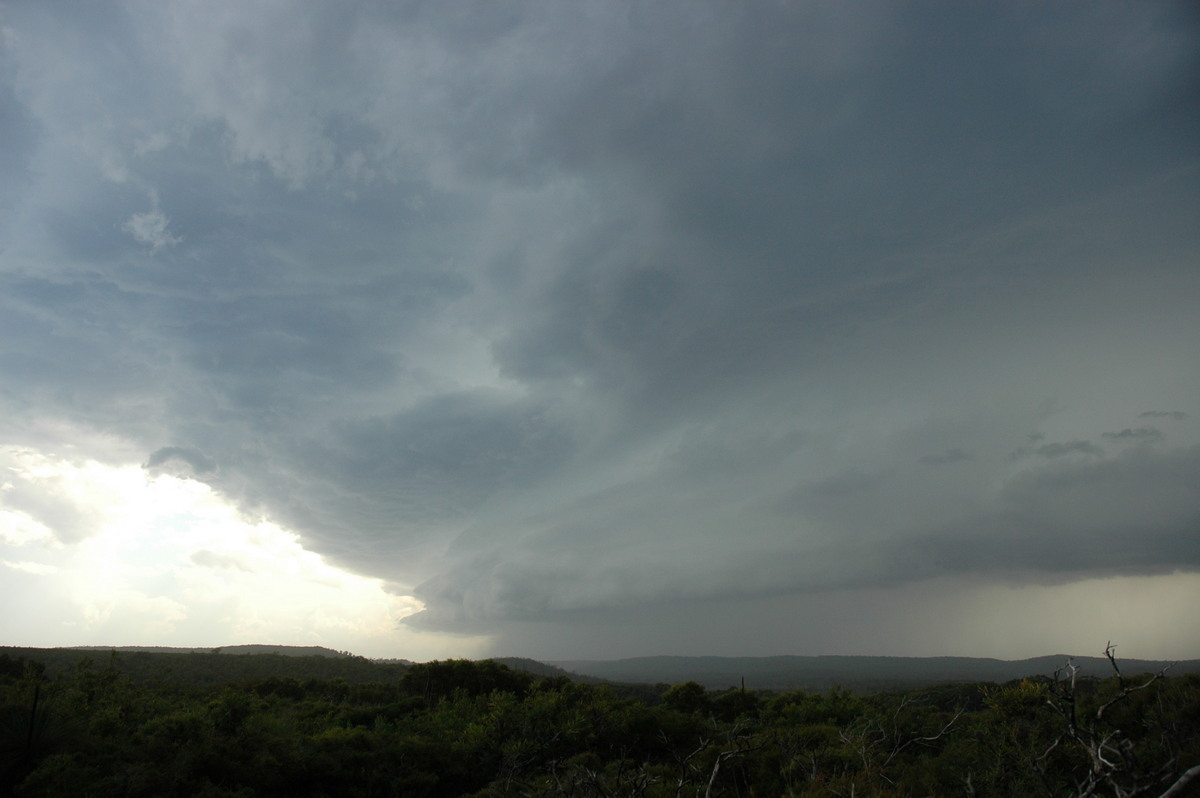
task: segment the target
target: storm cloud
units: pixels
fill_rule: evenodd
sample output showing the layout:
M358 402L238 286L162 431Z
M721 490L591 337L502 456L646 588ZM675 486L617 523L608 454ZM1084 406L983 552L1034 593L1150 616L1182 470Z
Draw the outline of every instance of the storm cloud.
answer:
M511 637L548 653L564 621L615 638L628 612L675 618L689 611L965 578L1029 586L1200 569L1200 326L1194 318L1200 298L1200 18L1190 3L915 5L880 1L863 5L654 3L354 4L160 3L6 4L0 28L0 443L202 481L244 513L294 530L307 550L425 604L405 622L426 630ZM80 510L11 483L0 501L65 529L81 529ZM238 566L205 550L193 559L212 570Z

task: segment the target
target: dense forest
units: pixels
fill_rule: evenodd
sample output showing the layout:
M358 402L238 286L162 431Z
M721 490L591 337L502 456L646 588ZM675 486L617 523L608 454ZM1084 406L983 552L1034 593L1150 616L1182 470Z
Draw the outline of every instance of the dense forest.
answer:
M1200 762L1200 675L1085 676L1066 662L1054 675L1002 683L955 684L892 692L710 690L695 682L641 687L597 684L521 671L491 660L384 664L356 658L46 650L38 653L0 653L0 793L18 796L848 796L1195 796Z

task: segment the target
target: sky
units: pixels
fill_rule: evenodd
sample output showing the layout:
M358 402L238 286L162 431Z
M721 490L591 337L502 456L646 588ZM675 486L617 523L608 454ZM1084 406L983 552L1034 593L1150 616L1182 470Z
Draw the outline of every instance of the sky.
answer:
M682 655L860 654L1025 657L1059 652L1200 659L1200 652L1200 17L1192 2L589 2L60 2L0 1L0 602L0 644L29 646L294 644L410 659L512 655L549 659Z

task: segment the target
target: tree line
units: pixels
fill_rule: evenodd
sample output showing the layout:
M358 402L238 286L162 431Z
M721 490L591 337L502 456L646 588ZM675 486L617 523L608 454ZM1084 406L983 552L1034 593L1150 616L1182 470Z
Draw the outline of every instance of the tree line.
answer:
M927 689L861 694L838 688L819 692L711 691L694 682L630 691L519 671L493 661L447 660L379 671L380 679L356 681L301 674L299 658L273 657L282 670L272 675L216 682L202 672L215 655L186 655L168 672L126 667L135 659L113 653L49 667L37 659L0 654L0 794L19 796L343 796L748 796L1181 796L1200 762L1200 677L1151 674L1141 677L1082 678L1067 665L1053 676L998 684L953 684Z

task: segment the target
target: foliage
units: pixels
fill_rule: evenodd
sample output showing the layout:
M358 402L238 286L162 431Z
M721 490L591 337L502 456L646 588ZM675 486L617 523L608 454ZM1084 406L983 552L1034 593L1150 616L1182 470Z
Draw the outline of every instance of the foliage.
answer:
M412 666L375 681L321 678L287 667L275 675L215 682L193 661L152 679L126 667L126 657L102 656L38 670L28 660L0 657L0 738L4 770L0 793L21 796L489 796L865 796L1160 795L1179 774L1200 763L1200 677L1126 679L1032 678L1000 685L950 685L913 691L860 694L837 688L821 692L708 691L694 682L664 687L654 702L628 697L608 687L525 673L492 661L453 660ZM1121 762L1117 771L1097 771L1091 752L1100 740L1105 760Z

